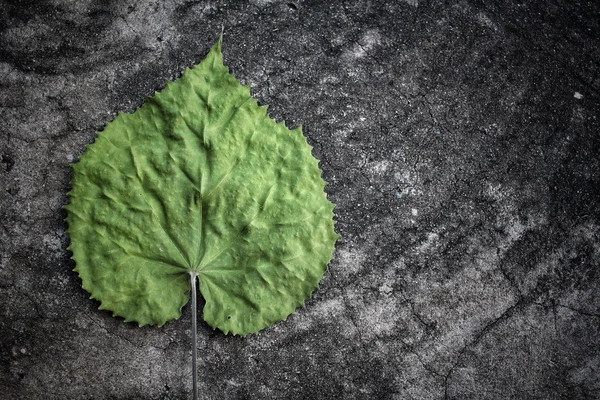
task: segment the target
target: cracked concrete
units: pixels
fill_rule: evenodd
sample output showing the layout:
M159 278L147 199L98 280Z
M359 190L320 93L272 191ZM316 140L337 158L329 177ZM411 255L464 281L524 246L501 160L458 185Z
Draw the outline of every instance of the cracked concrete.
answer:
M259 334L242 339L225 336L199 323L200 389L202 399L595 399L600 398L600 25L600 8L592 2L540 1L526 2L463 0L452 3L420 0L396 2L355 1L338 4L303 1L252 0L247 2L199 1L3 1L0 10L0 377L1 399L190 399L190 310L161 328L137 328L96 309L72 269L64 223L70 168L101 128L119 112L132 112L152 93L202 59L224 26L224 61L277 120L285 119L290 127L302 125L328 183L327 194L336 205L337 231L343 236L320 288L298 313Z

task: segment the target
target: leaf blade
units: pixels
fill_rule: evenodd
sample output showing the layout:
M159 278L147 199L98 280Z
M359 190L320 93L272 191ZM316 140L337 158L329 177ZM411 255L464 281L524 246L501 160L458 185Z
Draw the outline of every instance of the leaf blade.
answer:
M236 334L255 332L287 317L317 288L331 258L337 235L334 230L333 205L327 199L320 170L300 127L290 131L284 124L273 121L251 96L249 88L242 85L223 65L220 39L203 61L150 99L133 114L121 114L102 131L74 169L68 217L71 248L84 288L116 314L143 324L164 324L166 320L179 317L189 289L188 273L198 273L200 290L206 301L204 316L209 325Z

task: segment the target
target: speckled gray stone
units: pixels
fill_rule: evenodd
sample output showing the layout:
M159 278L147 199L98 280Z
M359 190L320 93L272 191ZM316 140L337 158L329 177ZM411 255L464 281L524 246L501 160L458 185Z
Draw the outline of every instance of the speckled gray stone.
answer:
M29 1L1 0L0 15L0 399L191 399L190 310L161 328L138 327L104 313L82 288L68 252L64 218L72 164L116 112L132 112L157 90L203 58L224 27L224 60L274 117L302 127L324 172L329 198L336 203L337 231L343 236L321 287L298 313L253 337L230 337L199 323L199 374L201 399L599 399L600 391L600 8L593 1L380 1L325 2L253 0L245 2L203 1Z

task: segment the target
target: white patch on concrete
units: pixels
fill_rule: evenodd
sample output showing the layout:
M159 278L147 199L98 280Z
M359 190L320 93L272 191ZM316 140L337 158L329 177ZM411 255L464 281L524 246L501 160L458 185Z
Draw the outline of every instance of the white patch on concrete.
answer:
M423 192L418 186L419 179L417 174L408 170L404 170L393 173L394 178L402 188L401 192L398 193L397 198L401 198L407 196L412 196L421 195Z
M501 183L495 184L488 182L487 185L486 191L486 195L490 197L495 200L502 200L506 198L511 194L512 194L512 191L505 189Z
M352 130L336 129L338 130L333 131L333 136L338 138L341 140L342 140L346 139L350 132L351 134Z
M408 170L403 170L405 171L399 171L394 174L394 178L398 181L403 184L412 186L417 182L418 178L415 173L412 173L412 172Z
M367 167L367 168L371 174L372 175L381 175L385 173L392 165L392 162L387 160L383 160L381 161L377 161L370 163Z
M386 277L390 278L398 272L396 271L404 271L406 268L406 264L405 259L402 257L398 259L394 261L393 260L392 267L386 273ZM387 274L391 274L388 277Z
M225 381L227 384L235 387L239 387L242 385L233 378Z
M418 253L422 253L433 247L437 244L439 237L438 233L430 232L427 235L427 239L420 244L416 249L417 254Z
M525 225L521 222L518 216L510 215L509 217L509 222L505 229L507 236L504 242L499 245L500 250L503 252L509 248L522 237L524 233L539 226L546 224L547 221L546 214L540 215L528 215L527 224Z
M303 312L292 316L294 319L294 323L293 325L295 330L300 331L307 331L311 329L314 322L314 318L309 310L308 312Z
M362 37L358 44L353 47L353 53L355 58L361 58L365 57L368 53L381 43L381 36L377 30L368 30Z
M349 314L346 310L346 304L342 298L333 298L335 299L324 300L319 302L305 311L296 315L294 324L295 330L302 331L308 331L313 328L315 322L331 324L337 327L339 333L346 338L353 338L359 333L349 316Z
M356 249L338 249L336 255L337 263L339 266L337 272L344 276L355 274L359 272L363 269L363 264L366 259L366 254L360 250Z
M375 47L381 44L381 36L377 29L372 29L365 32L360 39L356 42L352 48L344 52L343 58L351 60L355 59L361 59L369 55Z
M369 338L385 336L393 334L396 332L396 327L397 319L400 318L399 307L394 298L392 297L387 297L367 305L360 312L357 324L360 325L363 338Z
M393 291L393 288L391 287L386 283L385 283L379 287L379 291L382 295L387 296L391 295Z
M336 84L340 82L340 77L333 75L326 75L319 80L320 85L331 84Z
M264 396L263 398L273 397L272 396L273 390L267 386L265 385L260 385L258 389L259 393Z
M511 225L509 225L506 230L508 237L507 236L508 243L508 247L517 241L518 241L526 230L526 226L521 223L518 219L514 218L513 217Z
M521 284L519 284L521 291L529 292L537 287L539 282L542 278L552 274L554 270L560 269L560 260L567 256L564 251L565 250L559 248L552 254L551 254L536 264L535 268L531 269L526 275Z
M417 215L418 217L418 209L414 208L411 209L411 214L416 217Z
M402 0L402 2L403 2L414 7L418 7L419 3L419 0Z
M331 319L334 318L339 318L344 312L345 306L341 298L335 298L333 299L325 300L321 301L313 307L313 312L321 318Z
M255 5L263 7L268 5L272 3L272 0L251 0L250 3Z
M476 21L482 26L484 26L491 29L495 31L499 30L497 25L485 14L483 12L479 12L476 17Z
M579 92L575 92L574 94L574 98L580 100L581 98L582 100L584 96L580 93Z
M57 235L49 234L45 234L47 235L44 235L42 240L45 247L56 253L62 253L62 245L60 240Z

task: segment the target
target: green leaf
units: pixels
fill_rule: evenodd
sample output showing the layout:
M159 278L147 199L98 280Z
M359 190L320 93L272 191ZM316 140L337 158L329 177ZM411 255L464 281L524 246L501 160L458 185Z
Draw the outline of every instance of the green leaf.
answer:
M75 166L67 218L73 258L84 288L108 310L128 321L161 325L181 315L181 308L189 301L190 273L197 273L201 292L205 300L204 317L208 324L225 332L244 335L259 330L287 317L317 288L331 258L337 236L334 231L333 204L327 200L318 164L300 128L291 130L267 116L267 108L258 106L248 87L242 85L223 65L220 39L202 62L158 93L132 114L121 114L106 126Z

